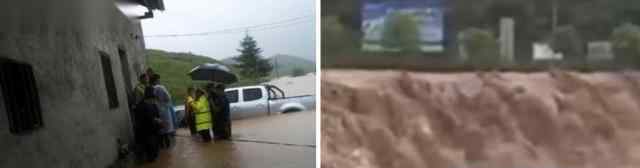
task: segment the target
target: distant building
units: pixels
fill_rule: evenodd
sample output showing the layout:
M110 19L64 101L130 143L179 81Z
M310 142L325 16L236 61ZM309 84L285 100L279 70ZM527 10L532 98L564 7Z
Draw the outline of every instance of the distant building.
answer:
M144 64L144 43L142 30L139 21L128 18L115 6L113 0L78 0L44 1L5 0L0 3L0 19L3 23L0 27L0 167L30 168L53 167L106 167L117 159L118 153L118 141L125 143L131 142L133 136L127 95L137 81L137 76L143 72ZM145 5L151 9L162 9L162 3L157 0L120 0ZM152 17L152 13L148 12L144 18Z
M587 61L592 61L613 60L614 56L613 57L612 47L611 43L607 41L598 41L594 42L589 42L588 45L588 52Z
M563 59L563 54L561 53L555 53L549 45L545 43L534 43L533 46L533 57L534 61L558 61Z

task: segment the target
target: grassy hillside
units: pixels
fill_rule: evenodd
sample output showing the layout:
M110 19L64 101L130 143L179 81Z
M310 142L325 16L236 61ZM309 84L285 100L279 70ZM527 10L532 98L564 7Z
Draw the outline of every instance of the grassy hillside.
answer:
M166 86L173 97L176 105L178 104L182 104L186 93L186 88L192 85L193 82L187 74L191 69L198 65L206 63L220 63L219 61L208 57L186 53L178 53L152 49L148 49L146 57L147 65L152 68L161 76L161 83Z
M161 76L160 82L165 85L173 97L175 104L183 104L186 93L186 88L193 85L194 83L187 74L192 68L205 63L220 63L228 65L233 63L231 59L225 59L222 62L205 56L197 55L190 53L183 53L171 52L154 49L147 49L146 60L148 66ZM278 55L270 58L272 64L277 58L279 76L290 75L293 70L298 67L302 69L306 72L311 72L315 71L315 65L312 61L292 56ZM238 75L239 81L229 87L252 85L264 82L264 80L248 79ZM229 66L233 72L237 72L233 66ZM271 77L265 80L273 78L275 74Z

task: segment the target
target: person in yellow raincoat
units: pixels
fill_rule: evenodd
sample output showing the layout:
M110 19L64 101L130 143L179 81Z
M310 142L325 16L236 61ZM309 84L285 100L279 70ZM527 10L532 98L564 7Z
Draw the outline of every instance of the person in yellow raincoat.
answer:
M193 101L191 105L193 109L192 109L195 115L195 124L196 130L201 137L204 142L207 142L211 141L211 137L210 130L213 126L211 115L214 109L210 109L210 104L208 101L204 91L199 89L196 92L196 96L195 101Z

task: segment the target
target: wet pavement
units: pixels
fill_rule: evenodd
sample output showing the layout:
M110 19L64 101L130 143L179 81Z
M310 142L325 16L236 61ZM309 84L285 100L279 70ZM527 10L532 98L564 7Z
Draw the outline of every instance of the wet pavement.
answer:
M229 167L237 168L268 167L294 168L303 167L315 167L315 153L316 149L315 144L315 112L301 112L297 113L281 114L251 119L239 120L233 121L233 140L229 141L218 141L207 143L202 143L197 138L190 136L188 130L182 129L179 130L176 137L176 144L170 149L162 151L158 160L152 163L137 166L143 168L196 168Z

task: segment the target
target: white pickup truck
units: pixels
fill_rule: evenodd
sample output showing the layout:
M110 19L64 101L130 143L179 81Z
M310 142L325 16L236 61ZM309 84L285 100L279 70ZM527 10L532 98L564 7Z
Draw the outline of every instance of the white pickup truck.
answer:
M295 112L299 111L314 110L316 103L315 96L311 95L307 95L290 97L286 97L283 91L278 87L271 85L259 85L255 86L249 86L245 87L229 88L224 91L230 103L230 115L231 119L237 119L279 113Z

